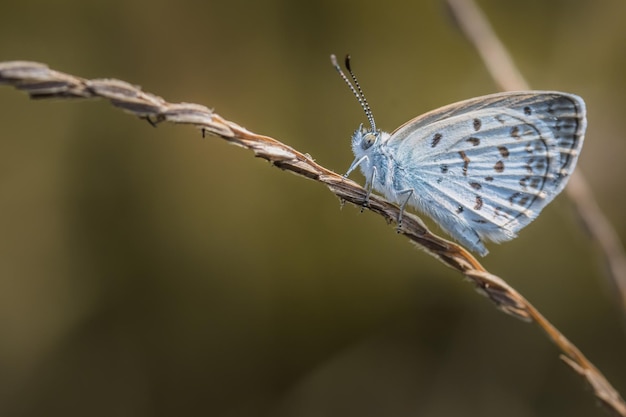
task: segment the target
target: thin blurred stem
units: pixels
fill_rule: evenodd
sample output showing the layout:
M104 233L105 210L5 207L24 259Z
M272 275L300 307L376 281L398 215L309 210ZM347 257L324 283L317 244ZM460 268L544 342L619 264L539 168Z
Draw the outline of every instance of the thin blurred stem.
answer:
M611 287L617 289L617 297L622 311L626 310L626 254L622 244L615 230L598 205L585 177L579 168L573 172L565 190L571 201L576 212L592 239L599 245L600 251L608 268ZM487 69L498 86L503 90L527 90L531 88L515 65L511 56L492 28L487 19L473 0L447 0L454 17L462 31L474 46L481 57Z
M490 74L501 90L528 90L529 86L521 73L517 68L506 48L496 35L484 14L472 0L448 0L448 5L456 22L464 34L474 46L481 57Z
M511 56L492 28L488 20L473 0L447 0L450 11L464 34L477 50L492 77L502 90L527 90L531 88L515 65ZM618 300L623 312L626 305L626 255L621 242L614 228L599 207L584 176L579 169L571 175L566 191L576 212L592 239L598 243L602 255L608 267L610 281L617 290ZM565 342L565 346L560 346L563 350L574 348L565 360L570 366L590 382L596 395L606 404L621 415L626 415L626 405L619 395L604 378L590 378L590 373L600 373L578 350L561 336L552 325L536 311L530 315L543 328L558 345Z

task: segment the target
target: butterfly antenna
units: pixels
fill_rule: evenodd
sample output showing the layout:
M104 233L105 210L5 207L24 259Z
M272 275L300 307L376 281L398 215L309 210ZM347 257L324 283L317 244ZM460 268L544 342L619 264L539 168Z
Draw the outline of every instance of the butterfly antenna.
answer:
M330 58L333 66L348 86L357 99L363 109L370 124L372 131L376 132L376 127L372 112L355 75L350 68L350 55L346 55L345 61L345 65L354 83L354 86L345 74L337 62L336 56L333 53Z

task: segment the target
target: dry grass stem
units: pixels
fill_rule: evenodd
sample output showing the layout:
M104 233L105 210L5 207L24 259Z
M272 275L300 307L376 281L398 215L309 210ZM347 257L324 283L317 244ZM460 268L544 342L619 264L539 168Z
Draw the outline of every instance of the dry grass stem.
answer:
M254 133L220 116L205 106L191 103L169 103L160 97L143 91L137 86L116 79L103 79L89 80L52 70L44 64L33 62L14 61L0 63L0 84L8 84L25 91L33 98L104 98L115 106L148 121L153 125L165 122L191 125L222 138L233 144L252 150L256 156L265 159L277 167L325 184L340 199L362 207L367 191L354 182L318 164L310 157L270 137ZM467 251L459 245L433 234L418 217L410 213L403 213L403 223L396 230L448 266L463 274L468 279L501 310L525 321L535 321L543 328L563 353L567 363L586 377L598 398L622 415L626 417L626 406L617 393L591 363L521 295L500 278L490 273ZM376 195L369 195L367 208L383 217L390 223L395 223L400 213L399 208Z

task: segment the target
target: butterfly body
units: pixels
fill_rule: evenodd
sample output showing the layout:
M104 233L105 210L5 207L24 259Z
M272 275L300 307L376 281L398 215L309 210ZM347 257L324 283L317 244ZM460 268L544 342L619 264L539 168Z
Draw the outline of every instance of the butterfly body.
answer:
M359 166L366 179L366 184L393 202L414 207L432 218L457 241L484 256L488 253L484 241L502 242L515 238L518 231L535 219L544 207L563 190L576 163L583 143L586 124L585 102L579 97L571 94L547 91L523 91L502 93L471 99L440 108L411 120L390 134L371 128L359 127L352 137L352 149L356 157L347 174Z

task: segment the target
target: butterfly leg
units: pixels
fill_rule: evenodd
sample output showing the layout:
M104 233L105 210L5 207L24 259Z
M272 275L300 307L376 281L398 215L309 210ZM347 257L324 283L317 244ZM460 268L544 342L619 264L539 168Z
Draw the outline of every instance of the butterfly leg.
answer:
M366 183L364 188L366 189L366 194L365 199L363 203L363 207L367 207L369 204L369 197L372 191L373 184L376 176L376 169L374 166L370 178L366 178ZM343 176L347 178L350 174L354 170L365 161L368 160L368 156L365 155L360 158L355 158L355 159L347 171Z
M364 187L366 191L366 195L363 203L363 207L367 207L369 204L369 198L372 192L374 182L376 178L377 172L377 170L375 166L372 169L372 174L370 178L366 180L365 186Z
M398 192L398 195L402 195L406 194L407 196L400 206L400 212L397 221L397 227L399 228L401 225L404 211L406 206L410 200L410 199L413 195L414 191L414 189L406 189Z
M343 178L347 178L354 169L355 169L362 163L369 158L367 157L369 156L365 155L360 158L355 158L355 159L347 171L343 176L345 177Z

